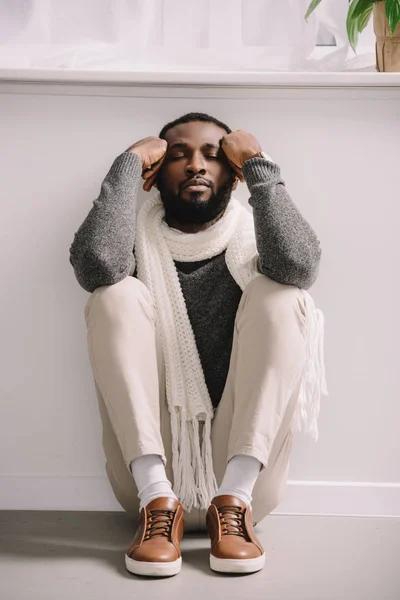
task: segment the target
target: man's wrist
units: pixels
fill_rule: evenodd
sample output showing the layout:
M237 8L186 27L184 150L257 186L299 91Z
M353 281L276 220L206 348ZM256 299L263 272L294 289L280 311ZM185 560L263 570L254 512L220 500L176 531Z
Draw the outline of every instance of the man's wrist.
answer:
M251 160L249 159L259 157L272 162L274 162L272 158L266 153L264 151L260 151L256 153L255 153L251 156L246 159L247 160Z

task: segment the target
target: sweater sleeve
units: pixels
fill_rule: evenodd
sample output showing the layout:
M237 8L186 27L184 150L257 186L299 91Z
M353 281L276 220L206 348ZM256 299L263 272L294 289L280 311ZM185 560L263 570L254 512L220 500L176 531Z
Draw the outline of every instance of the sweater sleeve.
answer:
M137 194L141 179L142 169L142 163L139 156L130 152L124 152L116 158L102 183L99 197L95 200L87 216L75 234L70 249L70 262L73 267L76 279L82 288L91 293L99 286L114 284L128 276L133 274L135 265L133 250L135 238Z
M321 255L320 243L313 229L297 208L286 189L284 181L281 177L279 165L260 157L256 157L247 160L242 167L243 176L251 194L249 202L253 209L253 214L260 272L280 283L295 285L302 289L309 289L316 280L318 275Z

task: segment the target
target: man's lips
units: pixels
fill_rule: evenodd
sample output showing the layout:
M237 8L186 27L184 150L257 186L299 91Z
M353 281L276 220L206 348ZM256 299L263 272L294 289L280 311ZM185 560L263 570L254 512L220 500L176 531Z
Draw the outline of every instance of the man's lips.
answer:
M190 186L185 186L184 190L191 191L206 191L209 187L210 186L202 185L188 185Z
M207 188L209 187L208 183L205 180L199 179L195 180L191 180L187 182L184 186L184 189L188 188L198 189L196 188L203 189Z

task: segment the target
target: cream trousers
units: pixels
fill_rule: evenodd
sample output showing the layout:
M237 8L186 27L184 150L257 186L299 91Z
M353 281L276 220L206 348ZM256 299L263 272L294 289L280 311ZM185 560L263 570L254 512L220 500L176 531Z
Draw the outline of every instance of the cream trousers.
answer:
M230 364L226 384L212 422L213 465L217 483L221 484L228 459L237 454L248 454L261 461L262 467L252 494L253 521L257 524L278 505L286 489L292 440L292 421L299 394L301 376L305 358L305 308L302 294L297 286L278 283L261 274L251 281L243 292L236 315ZM165 392L165 372L155 309L150 292L140 280L129 276L115 284L100 286L90 295L85 307L88 350L103 428L102 442L106 459L106 471L116 499L128 513L137 518L139 509L138 492L129 465L133 459L148 453L160 454L165 465L168 478L173 485L170 418ZM205 531L206 509L193 509L185 514L185 531Z

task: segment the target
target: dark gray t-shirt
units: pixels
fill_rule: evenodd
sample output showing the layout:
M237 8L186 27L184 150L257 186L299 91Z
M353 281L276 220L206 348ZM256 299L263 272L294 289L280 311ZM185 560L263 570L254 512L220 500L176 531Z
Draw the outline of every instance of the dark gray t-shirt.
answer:
M126 277L135 275L134 245L136 224L137 194L141 182L142 164L139 156L133 153L125 152L116 158L102 183L99 197L93 201L93 205L84 221L75 234L70 249L70 261L79 285L91 294L98 286L114 284ZM249 203L253 210L257 246L261 273L280 283L297 286L308 290L317 278L321 255L320 243L315 233L293 202L287 191L278 165L263 158L256 157L246 161L241 169L250 193ZM175 262L210 396L214 407L218 406L224 388L229 367L235 318L242 291L227 269L224 252L212 258L190 263Z

